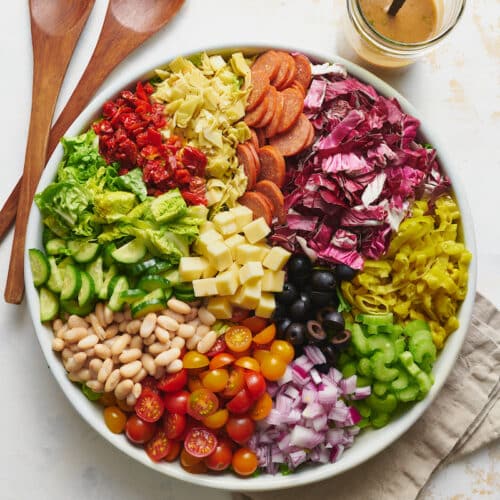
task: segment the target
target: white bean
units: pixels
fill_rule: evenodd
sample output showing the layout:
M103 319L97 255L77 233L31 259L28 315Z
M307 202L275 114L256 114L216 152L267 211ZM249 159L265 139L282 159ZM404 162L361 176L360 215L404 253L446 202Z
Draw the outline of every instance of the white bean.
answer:
M96 344L94 347L95 353L98 357L102 359L106 359L111 357L111 352L110 348L106 345L102 344Z
M78 344L73 344L69 346L69 349L74 353L80 352L80 350L77 345Z
M95 379L97 379L97 376L101 368L102 368L103 362L100 358L95 358L89 361L89 368L94 375L95 373Z
M217 335L215 331L212 330L206 334L200 341L197 346L197 351L201 353L205 353L209 351L215 343L217 339Z
M162 315L157 318L157 324L164 329L170 331L174 332L178 330L179 326L179 323L173 318L169 316L165 315Z
M205 324L203 324L199 326L198 327L196 330L196 335L197 335L201 338L202 338L210 331L210 327L207 325Z
M52 326L53 331L56 332L62 328L63 326L63 321L59 318L58 318L53 321Z
M192 307L190 312L189 313L185 315L185 320L186 322L190 322L196 319L198 314L198 308L194 307Z
M81 382L78 372L69 372L68 375L68 377L71 381L76 382Z
M167 373L176 373L180 371L183 367L183 363L180 359L176 359L169 364L166 369Z
M113 324L111 325L110 325L106 328L104 336L105 339L109 339L114 337L118 334L119 330L119 328L117 324Z
M167 305L172 311L179 314L186 315L190 313L191 311L191 307L186 303L175 298L172 298L168 300Z
M143 339L139 336L135 335L131 340L129 346L132 349L137 349L142 350L143 344Z
M83 366L84 365L87 358L86 354L82 352L78 352L80 353L75 354L72 358L68 359L67 363L68 371L73 372L80 370Z
M130 321L127 326L127 333L132 334L137 334L139 331L141 327L141 321L137 319L136 320Z
M137 400L137 399L131 392L126 398L126 404L131 407L132 407L136 404Z
M145 346L149 346L156 342L156 338L155 334L151 334L150 336L144 339L143 338L143 343Z
M155 331L155 335L158 340L162 343L168 345L170 342L170 335L168 331L163 328L159 326L157 326L154 331Z
M114 319L114 314L112 310L106 305L104 308L104 319L105 325L109 325L109 324L113 323Z
M123 333L127 332L128 322L129 324L128 320L123 320L123 321L119 323L118 327L119 331Z
M133 388L134 382L133 384L132 380L126 379L128 380L123 380L117 384L116 388L114 390L115 397L119 400L122 400L126 398L131 392Z
M196 349L196 347L201 339L201 337L197 334L194 335L194 336L186 340L186 346L188 350L192 350Z
M89 348L84 351L86 354L88 358L94 358L95 356L95 349L93 348Z
M143 320L139 330L140 334L140 336L144 338L150 336L153 331L156 325L157 318L155 313L151 312L146 315Z
M176 337L171 341L170 345L172 348L176 348L181 349L185 346L186 341L184 338L180 337Z
M62 357L63 361L67 361L69 359L73 356L73 352L68 348L66 348L68 347L64 348L61 355L62 355Z
M91 313L90 315L89 313L89 319L95 333L97 334L100 339L104 339L105 337L105 331L95 314Z
M96 304L95 311L95 315L101 327L105 325L104 312L104 304L100 302Z
M86 327L74 327L76 328L72 328L65 332L64 336L64 340L65 340L70 343L76 343L80 341L80 340L88 335Z
M86 320L83 318L79 316L75 315L70 315L67 322L69 328L83 327L86 328L89 326Z
M65 346L65 341L60 338L53 338L52 343L52 349L57 352L62 352Z
M98 393L102 393L104 389L104 385L100 382L96 380L89 380L86 384L92 391Z
M102 383L106 382L108 379L113 370L113 363L111 359L107 358L103 363L98 371L97 380Z
M180 356L180 349L176 347L175 347L159 354L155 357L155 364L158 366L166 366L176 359Z
M141 358L142 353L141 349L135 348L130 348L132 349L127 349L122 352L119 356L119 361L124 364L132 362Z
M140 382L148 375L147 371L143 368L142 367L139 371L133 378L134 383Z
M184 316L175 312L174 311L169 309L166 309L162 311L162 315L169 317L173 319L179 324L184 323L185 321Z
M56 334L55 334L57 338L64 339L65 334L68 330L69 328L66 322L59 330L57 330Z
M131 340L131 336L127 334L124 334L119 337L117 337L111 348L111 354L114 355L118 355L122 353L122 352L130 341Z
M127 305L124 310L123 312L124 318L124 320L129 321L133 320L132 319L131 311L128 305Z
M142 385L139 383L135 383L132 390L132 394L138 399L142 391Z
M145 369L149 375L153 376L156 370L156 365L154 361L154 359L150 354L146 353L144 353L141 358L142 363Z
M139 372L142 367L142 365L141 361L137 360L136 360L129 363L125 364L120 367L120 373L123 378L132 378Z
M99 342L99 338L95 335L89 335L82 339L78 342L78 346L81 350L85 350L89 349L93 347Z
M155 342L148 347L148 352L155 356L162 352L169 350L170 346L165 344Z
M86 368L81 368L77 373L77 375L80 381L86 382L90 380L91 378L90 370Z
M211 326L216 322L216 319L214 315L204 307L201 307L198 311L198 316L202 323L206 325Z
M201 323L201 322L197 317L196 319L190 320L187 324L192 326L196 329ZM186 317L187 319L187 316Z
M111 373L107 379L104 388L105 392L110 392L114 390L118 384L120 380L121 377L119 369L114 369Z
M182 324L181 326L180 324L178 331L177 330L177 335L185 339L192 337L195 333L195 327L192 325L186 324Z
M114 322L117 323L121 323L124 319L124 314L121 312L115 312L114 315Z

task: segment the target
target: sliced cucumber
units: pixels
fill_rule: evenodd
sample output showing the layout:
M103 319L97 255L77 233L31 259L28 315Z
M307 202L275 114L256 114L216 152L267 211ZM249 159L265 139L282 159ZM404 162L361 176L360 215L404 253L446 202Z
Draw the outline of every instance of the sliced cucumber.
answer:
M155 257L147 260L133 264L127 268L127 272L132 276L139 276L145 273L150 273L155 267L159 261Z
M73 299L77 297L81 287L81 274L79 270L75 265L69 264L64 268L63 273L63 281L60 296L61 300L66 300Z
M109 243L104 246L102 254L103 258L103 262L106 267L109 267L115 263L114 258L113 260L112 254L116 249L117 248L115 243Z
M64 240L57 238L52 238L45 244L45 248L48 255L62 255L67 254L68 249Z
M99 257L95 260L88 264L86 269L92 278L94 282L96 292L100 291L103 285L104 280L103 261L102 257Z
M145 257L147 250L146 246L140 239L136 238L117 249L112 252L112 256L117 262L125 264L133 264L138 262Z
M59 310L59 301L57 295L47 288L43 287L39 291L40 313L40 320L43 322L50 321L56 318Z
M169 271L162 274L164 278L168 279L173 286L177 286L180 282L179 273L177 269L173 269Z
M172 293L177 299L182 301L185 302L192 302L197 300L197 297L193 294L195 293L186 293L178 292L173 289Z
M84 241L70 240L67 245L74 260L79 263L87 263L92 261L96 259L98 255L101 246L97 243Z
M171 288L170 282L167 279L155 274L149 274L142 277L138 282L137 287L146 291L150 292L158 288L164 289Z
M54 232L49 229L46 225L43 225L42 236L42 241L44 246L46 245L49 240L57 237Z
M181 283L176 283L174 286L174 292L194 294L194 292L193 287L191 282L179 282Z
M124 276L114 276L110 282L109 287L109 293L108 291L110 297L108 303L109 308L113 311L116 312L120 311L123 307L124 301L121 296L121 293L125 291L129 288L129 284L127 278Z
M55 258L51 256L48 259L50 270L50 276L47 282L47 287L53 292L58 294L61 292L63 281L62 272L58 267Z
M116 266L112 265L106 272L100 289L99 288L98 295L99 299L105 300L105 299L109 298L109 285L112 279L118 274L118 270Z
M133 305L131 309L132 317L135 318L141 317L151 312L156 312L160 311L165 308L166 304L165 300L157 299L153 299L151 300L140 300L137 304Z
M50 274L50 266L47 258L43 252L38 249L33 248L28 251L31 270L32 272L33 282L36 287L40 286L46 283L49 278Z
M96 295L95 284L93 279L89 273L85 271L80 271L81 279L81 285L80 289L78 293L78 298L77 298L79 306L84 306L92 302Z
M130 288L126 290L125 290L120 293L120 297L123 302L126 303L133 304L141 300L147 295L146 291L140 289L134 288L130 289Z
M175 266L173 264L167 261L163 260L157 260L157 264L147 271L150 274L160 274L170 270Z
M61 309L69 314L74 314L80 316L85 316L94 310L94 304L91 302L85 305L81 306L78 304L77 300L71 299L73 300L64 300L60 302Z

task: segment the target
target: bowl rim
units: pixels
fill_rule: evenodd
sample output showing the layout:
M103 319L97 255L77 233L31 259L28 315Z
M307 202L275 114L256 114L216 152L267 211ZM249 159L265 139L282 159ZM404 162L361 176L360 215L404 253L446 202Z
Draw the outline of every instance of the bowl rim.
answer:
M27 233L24 264L26 294L29 311L39 343L49 368L68 400L83 419L107 441L124 453L142 464L167 476L202 486L233 491L266 491L296 487L331 478L355 467L372 458L394 442L418 420L439 393L454 365L465 338L471 320L476 288L477 268L477 253L472 218L464 187L457 173L448 167L454 160L431 128L423 122L419 112L407 99L386 82L369 71L350 61L326 51L311 50L287 44L246 43L229 43L207 47L199 46L184 52L168 50L156 61L148 62L146 69L139 62L133 79L124 76L113 79L90 102L65 133L70 136L80 133L95 118L105 102L124 88L128 88L135 82L149 74L156 68L162 67L176 57L205 52L214 54L240 50L249 55L271 49L280 49L292 52L301 52L318 61L339 63L344 66L349 74L372 86L382 95L396 98L405 112L414 116L421 122L419 133L423 139L431 137L441 166L451 180L456 199L460 209L464 239L473 257L469 267L468 291L460 309L460 327L448 338L435 366L435 383L426 397L385 427L365 434L377 433L376 442L362 450L355 445L347 451L338 462L331 464L315 465L291 475L264 475L254 478L240 478L229 473L216 475L187 473L176 463L153 463L142 448L131 445L123 435L112 434L106 427L101 414L96 414L95 407L67 377L63 366L51 347L51 330L39 322L39 311L38 294L32 282L27 249L41 244L41 219L35 203L31 207ZM55 175L57 166L62 156L62 147L60 143L50 158L38 185L37 192L51 181Z

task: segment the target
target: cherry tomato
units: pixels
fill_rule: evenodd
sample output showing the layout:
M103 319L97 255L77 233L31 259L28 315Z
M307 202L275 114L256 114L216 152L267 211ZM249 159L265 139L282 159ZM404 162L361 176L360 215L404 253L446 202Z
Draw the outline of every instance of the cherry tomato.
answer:
M251 330L247 328L242 326L234 326L225 331L225 341L229 349L237 353L245 351L251 347L252 341L252 335Z
M185 438L184 445L185 450L192 456L203 458L211 454L215 449L217 445L217 438L211 430L199 427L192 429Z
M265 379L261 373L253 372L246 372L244 376L247 389L252 399L255 400L259 398L266 392L267 386Z
M147 375L141 382L142 388L143 390L147 388L156 393L159 394L159 391L157 385L157 381L154 377Z
M225 341L225 337L226 336L222 335L217 338L217 339L215 343L212 347L206 354L210 359L218 354L225 352L227 350L227 346Z
M231 416L228 420L226 427L226 431L230 438L234 441L239 444L244 444L250 439L253 434L255 430L255 424L253 420L247 416Z
M212 454L205 458L204 461L208 468L215 471L222 471L228 468L231 463L232 457L232 446L231 442L227 439L220 439L215 449Z
M209 470L204 462L205 461L201 461L190 467L187 467L183 466L187 473L188 472L192 474L201 474L205 473Z
M106 407L111 406L115 406L117 403L115 396L114 397L114 392L105 392L105 394L104 392L99 400L98 400L100 404L104 405Z
M233 414L242 414L247 412L253 404L253 400L248 390L243 388L226 404L226 408Z
M203 373L201 376L203 386L211 391L216 392L222 391L225 387L227 383L229 376L228 371L222 367L218 369L213 369Z
M219 401L216 395L211 391L205 388L200 388L189 395L188 402L187 411L189 415L198 420L208 416L216 412L219 406Z
M203 386L202 382L198 376L189 376L187 385L190 392L194 392L194 391L203 387Z
M157 385L158 389L168 392L174 392L183 389L187 382L187 369L183 369L178 372L173 374L166 374L158 381Z
M165 431L168 438L174 440L180 438L186 428L187 419L184 414L174 413L165 413L163 417L163 428Z
M236 367L231 370L229 374L229 378L225 388L221 395L228 398L235 396L244 386L244 371L240 367Z
M249 310L237 307L234 307L232 313L232 317L231 315L230 321L234 323L239 323L250 316L250 312Z
M170 450L170 441L167 437L165 432L161 429L158 429L152 439L148 441L145 447L145 450L148 455L153 461L157 462L161 460L167 456Z
M271 353L267 350L261 349L257 349L253 351L253 357L258 361L261 366L263 361L263 360L269 356L270 354Z
M134 411L134 407L130 406L127 404L125 399L121 400L116 400L116 404L120 409L126 413L133 413Z
M104 420L108 428L112 433L119 434L123 432L125 428L127 420L125 413L121 411L118 407L114 406L109 406L104 409Z
M232 467L235 472L240 475L245 476L250 475L254 473L258 466L258 460L256 454L248 448L241 448L233 454L232 461Z
M276 340L271 344L270 351L271 353L276 355L280 357L288 364L293 360L295 353L294 348L292 344L286 341L282 340Z
M203 368L209 365L209 360L207 356L198 352L193 350L194 351L188 351L184 356L182 360L184 368L190 369Z
M267 344L273 341L276 335L276 328L275 324L271 324L265 328L259 333L253 337L253 342L257 344Z
M156 426L155 424L150 422L146 422L140 419L137 415L133 414L127 420L125 429L127 438L134 443L138 444L142 444L150 440L155 432Z
M261 369L262 373L266 379L271 381L275 381L282 377L285 372L287 364L282 358L274 354L270 354L265 357L261 363Z
M173 393L167 393L164 397L164 401L165 409L170 413L176 413L185 414L187 411L187 403L189 395L189 392L185 391L178 391Z
M170 462L174 461L179 456L182 446L180 441L170 441L171 444L169 452L165 457L165 461Z
M180 453L180 461L182 466L185 467L191 467L196 464L200 462L202 460L200 457L194 456L187 452L185 448L182 448L181 452Z
M239 358L235 361L235 365L246 369L258 372L260 371L260 367L258 361L255 359L249 356L244 356L240 358Z
M228 410L224 408L225 409L220 409L211 415L207 416L202 419L202 423L207 427L211 429L218 429L224 426L228 420L229 414Z
M236 358L230 353L224 352L225 353L220 353L215 355L210 361L209 368L213 370L214 369L222 368L231 364L235 361Z
M245 319L241 321L241 325L246 327L249 328L254 335L258 333L262 330L267 326L268 322L266 319L257 316L253 316Z
M250 416L252 419L257 421L262 420L268 416L271 411L273 404L271 396L266 392L255 402L253 407L250 412Z
M136 414L143 420L147 422L155 422L159 420L163 414L165 408L162 400L158 394L148 389L143 389L134 407Z

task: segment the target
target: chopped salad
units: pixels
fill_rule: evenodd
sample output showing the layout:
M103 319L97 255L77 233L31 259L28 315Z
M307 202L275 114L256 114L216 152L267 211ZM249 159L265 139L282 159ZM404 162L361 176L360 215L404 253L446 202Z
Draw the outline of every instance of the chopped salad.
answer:
M336 462L364 428L381 428L428 393L434 381L433 366L448 337L458 328L458 310L467 293L468 267L472 257L461 239L460 213L449 180L440 168L435 149L419 141L419 121L404 112L395 98L386 98L336 64L314 64L304 54L270 50L249 58L238 52L226 56L201 54L172 61L149 82L140 82L103 106L101 117L79 136L62 138L63 155L54 181L34 197L43 221L43 249L29 249L33 280L40 294L40 320L53 328L53 349L59 354L67 374L88 399L102 405L106 427L144 449L152 461L177 461L190 473L231 471L243 477L267 473L289 474L309 464Z

